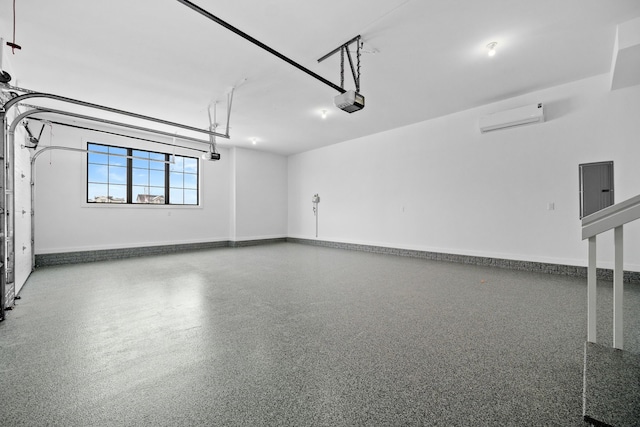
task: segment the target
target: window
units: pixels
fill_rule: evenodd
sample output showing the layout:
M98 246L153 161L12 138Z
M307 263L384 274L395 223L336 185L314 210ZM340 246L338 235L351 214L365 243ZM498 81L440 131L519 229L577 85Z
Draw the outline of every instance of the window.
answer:
M93 143L88 143L87 168L87 203L153 204L199 205L199 163L197 158L125 148Z
M105 203L127 203L127 149L94 144L89 143L88 146L88 165L87 182L88 202Z
M165 204L166 172L165 154L136 150L132 150L132 203L142 203Z
M198 160L194 158L188 158L176 156L175 163L170 165L169 188L170 186L169 197L173 204L197 204L198 198Z

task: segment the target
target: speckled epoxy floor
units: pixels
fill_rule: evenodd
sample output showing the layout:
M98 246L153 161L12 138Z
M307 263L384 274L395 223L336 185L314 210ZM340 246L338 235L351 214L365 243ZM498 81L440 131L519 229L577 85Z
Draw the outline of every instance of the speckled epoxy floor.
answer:
M307 426L374 425L540 425L581 426L583 349L586 332L586 280L284 243L254 247L217 249L156 257L39 269L32 275L21 294L22 298L0 326L0 423L4 426L276 425ZM626 316L626 348L640 353L640 288L629 284L625 294ZM599 284L602 343L610 339L610 283Z

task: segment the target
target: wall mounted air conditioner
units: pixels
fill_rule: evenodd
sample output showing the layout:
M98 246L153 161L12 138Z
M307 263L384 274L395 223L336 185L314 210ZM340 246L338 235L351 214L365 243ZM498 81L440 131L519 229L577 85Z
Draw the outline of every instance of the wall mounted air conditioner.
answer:
M484 116L479 119L479 125L481 133L484 133L497 130L531 124L545 122L543 103L539 103L518 108L508 110Z

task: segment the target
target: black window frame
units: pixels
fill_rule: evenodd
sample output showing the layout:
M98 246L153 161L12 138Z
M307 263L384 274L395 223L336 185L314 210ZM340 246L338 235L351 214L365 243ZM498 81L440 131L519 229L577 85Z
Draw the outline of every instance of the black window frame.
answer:
M185 156L127 147L123 147L95 142L87 142L85 203L92 205L100 205L173 206L200 206L200 162L198 157ZM150 202L137 202L133 200L134 194L133 174L135 169L144 169L134 166L133 160L139 158L144 160L146 158L134 156L134 152L148 153L150 162L164 162L164 188L164 203ZM126 195L124 201L95 201L96 196L90 201L90 184L107 185L107 189L111 185L123 185L121 184L110 184L109 180L110 174L109 168L111 165L109 156L125 158L126 162ZM90 171L91 165L107 165L107 182L97 181L90 181L91 175ZM104 155L109 157L107 163L96 163L90 162L91 154L103 154L92 150L97 146L106 148ZM171 203L171 189L176 190L182 190L182 203ZM195 190L196 203L184 203L184 190L190 191ZM171 174L182 174L183 182L181 187L171 186ZM195 175L195 189L190 187L184 188L184 175ZM195 160L195 173L186 171L184 165L184 159ZM108 153L112 147L115 150L126 150L126 155L112 154ZM181 171L172 170L172 165L180 163L182 167ZM163 156L164 160L152 160L152 155ZM114 200L107 193L104 200ZM153 170L160 171L149 167L149 173ZM115 167L123 167L116 164ZM172 155L174 162L172 163Z

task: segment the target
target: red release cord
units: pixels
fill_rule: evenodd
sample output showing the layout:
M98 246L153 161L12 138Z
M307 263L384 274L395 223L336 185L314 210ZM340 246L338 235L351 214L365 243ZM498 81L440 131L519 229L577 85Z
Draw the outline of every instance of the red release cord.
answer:
M15 54L15 49L21 49L21 46L15 43L15 38L16 18L16 0L13 0L13 41L11 42L6 42L6 44L12 48L12 54L16 55Z

